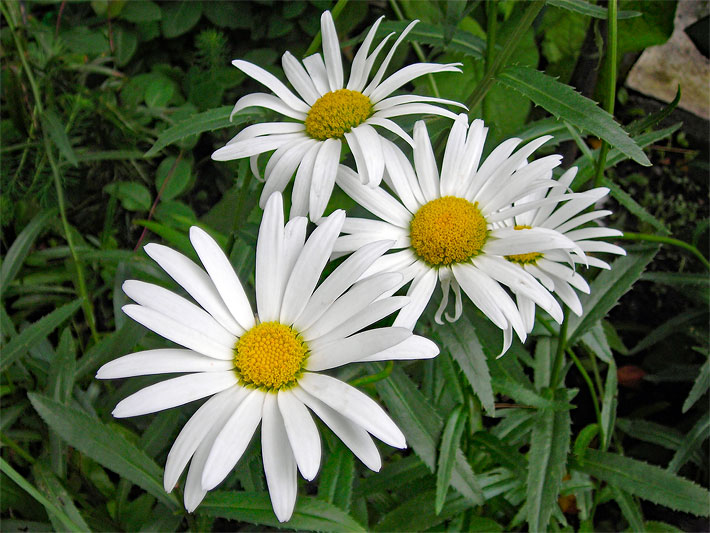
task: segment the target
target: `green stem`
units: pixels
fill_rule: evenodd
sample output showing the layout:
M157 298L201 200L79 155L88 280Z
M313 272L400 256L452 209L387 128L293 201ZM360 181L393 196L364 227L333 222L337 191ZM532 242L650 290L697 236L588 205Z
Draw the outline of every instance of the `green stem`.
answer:
M43 132L43 137L46 155L49 161L54 180L60 214L67 241L77 273L77 280L84 313L93 338L96 343L100 340L96 329L92 306L87 291L83 270L74 246L71 230L67 219L65 202L58 165L54 157L50 140L46 132ZM0 9L7 22L11 32L35 101L35 107L41 116L44 112L41 97L37 83L26 59L24 49L17 34L15 25L4 4L0 2Z
M316 35L305 53L303 57L307 57L317 52L322 42L322 35L320 30ZM334 21L337 20L340 13L344 8L349 0L338 0L331 12Z
M532 24L539 12L545 4L545 0L533 0L527 4L527 8L520 20L493 63L486 71L483 77L465 103L469 110L469 116L471 116L474 110L480 103L492 86L495 77L499 72L501 68L507 61L517 46L520 40Z
M617 0L608 0L606 64L607 66L607 83L605 105L606 111L613 116L616 95L617 53ZM611 146L603 139L599 154L594 182L594 187L599 187L603 178L607 155Z
M564 362L564 357L569 318L569 312L565 307L563 322L562 322L558 336L558 343L550 379L550 385L552 388L556 388L558 384L562 367Z
M629 232L625 232L622 236L616 237L619 239L634 241L644 241L655 242L675 246L684 249L697 257L706 268L710 270L710 263L700 251L698 248L681 240L663 236L648 234Z
M348 383L352 386L355 387L372 384L387 378L390 375L394 368L394 364L393 360L389 360L383 370L375 374L354 379Z
M438 98L441 96L433 74L430 73L426 75L433 96ZM411 43L416 55L421 62L426 62L427 59L419 43L412 41ZM397 17L400 21L405 19L404 15L396 0L390 0L390 4Z
M573 351L567 347L566 352L572 360L585 381L589 390L590 396L591 396L596 417L600 428L602 427L601 412L597 393L591 378L579 359Z

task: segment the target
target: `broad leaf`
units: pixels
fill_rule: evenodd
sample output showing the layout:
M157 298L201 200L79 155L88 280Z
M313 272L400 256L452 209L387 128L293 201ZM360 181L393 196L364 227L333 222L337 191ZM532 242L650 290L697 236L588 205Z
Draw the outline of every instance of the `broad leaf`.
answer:
M577 127L601 138L633 160L644 166L651 166L650 162L641 149L617 123L612 116L601 108L594 102L578 93L574 89L539 71L526 67L510 66L500 73L497 78L498 83L520 92L555 116L564 119Z
M578 463L575 468L641 498L678 511L688 512L697 516L710 516L710 492L690 480L675 475L658 467L638 460L612 453L603 452L589 448L583 455L577 459Z
M170 2L162 6L162 12L161 25L163 36L168 39L177 37L189 31L192 27L196 25L200 18L202 13L202 3L189 0L183 0L179 2Z
M166 505L169 509L176 509L180 507L174 494L169 494L164 491L162 480L162 469L142 451L125 439L121 434L94 418L79 410L65 406L45 396L35 393L28 394L33 406L48 426L62 437L67 443L98 463L144 489Z
M268 493L262 493L226 491L215 491L208 494L200 506L200 512L207 515L272 527L281 527L299 530L334 532L347 531L365 531L365 529L350 516L335 506L316 498L305 496L299 496L292 517L288 522L280 523L274 514Z

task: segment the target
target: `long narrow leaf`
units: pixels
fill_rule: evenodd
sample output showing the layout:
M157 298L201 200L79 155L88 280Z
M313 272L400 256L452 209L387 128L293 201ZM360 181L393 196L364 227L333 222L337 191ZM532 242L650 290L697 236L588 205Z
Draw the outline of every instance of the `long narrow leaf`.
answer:
M60 118L54 110L50 109L46 109L41 117L42 128L45 134L48 134L63 157L73 166L78 166L78 161Z
M606 20L608 15L607 13L607 9L590 3L584 0L547 0L548 5L561 8L595 18ZM617 15L618 19L634 18L642 15L642 13L635 11L620 11Z
M436 488L435 511L437 515L441 513L443 507L446 500L446 496L451 480L451 476L456 459L456 455L464 428L466 421L461 405L458 405L451 413L444 428L437 464L437 477Z
M611 486L612 493L624 516L628 523L630 530L639 533L646 531L641 510L634 497L625 491L615 486Z
M702 396L710 389L710 360L709 358L702 366L698 375L683 405L682 410L683 413L687 412L697 401Z
M613 358L609 363L602 402L601 419L601 439L602 447L605 451L610 443L616 417L618 391L617 368Z
M76 527L80 531L89 531L89 527L75 505L71 495L63 486L51 470L40 461L34 464L32 469L37 487L50 501L56 502L58 507L64 511L66 515ZM64 529L57 526L64 523L55 519L53 522L57 530ZM53 515L50 514L50 520Z
M436 512L433 503L435 496L434 491L419 494L411 498L407 498L402 504L384 516L373 530L386 532L397 531L423 531L436 526L462 512L470 508L470 503L458 494L452 495L448 498L441 512Z
M353 454L339 441L336 447L329 455L322 468L319 479L318 490L318 497L323 500L338 507L347 512L350 510L352 499L354 475L354 463Z
M702 416L693 427L683 441L671 460L667 468L669 472L677 473L680 469L700 447L704 441L710 437L710 417Z

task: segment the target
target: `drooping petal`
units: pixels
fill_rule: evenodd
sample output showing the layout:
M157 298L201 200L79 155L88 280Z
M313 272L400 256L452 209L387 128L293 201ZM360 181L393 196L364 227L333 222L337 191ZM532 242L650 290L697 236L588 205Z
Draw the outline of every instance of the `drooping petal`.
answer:
M283 419L286 432L299 470L304 478L310 481L317 475L319 469L321 456L321 443L318 430L308 410L302 402L295 396L291 390L282 390L277 393L278 405Z
M235 114L244 109L251 107L261 107L266 108L299 121L305 121L307 113L294 110L275 95L264 93L253 93L241 97L236 103L230 116L230 121Z
M275 515L281 523L289 520L293 512L297 495L296 462L288 440L283 418L278 408L276 395L266 393L263 408L262 436L261 441L264 470L270 497Z
M367 124L384 128L393 133L409 144L413 148L414 146L414 142L410 135L409 135L398 125L393 121L387 118L375 117L374 116L367 119ZM387 139L381 138L380 140L383 146L383 152L385 143L388 142Z
M304 132L297 132L295 133L290 133L267 135L256 138L239 141L228 144L214 152L211 156L213 160L220 161L227 161L249 157L276 149L294 140L303 139L308 138Z
M167 373L226 371L234 367L233 362L228 360L220 360L205 356L191 350L177 349L168 348L142 351L125 355L103 365L96 373L96 379L113 379Z
M305 124L298 122L266 122L251 125L243 129L226 144L231 144L249 139L253 139L261 136L278 134L295 133L305 131Z
M277 192L282 193L287 186L307 151L318 142L312 139L304 139L296 142L287 149L283 155L270 171L268 168L264 175L266 180L260 199L260 206L265 206L268 199L273 192Z

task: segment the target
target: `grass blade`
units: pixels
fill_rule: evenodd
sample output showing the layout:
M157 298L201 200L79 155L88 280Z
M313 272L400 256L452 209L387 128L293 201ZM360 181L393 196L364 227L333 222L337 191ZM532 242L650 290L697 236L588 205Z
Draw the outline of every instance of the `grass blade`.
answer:
M463 413L462 406L458 405L451 413L445 425L437 463L437 475L435 505L435 511L438 516L441 512L445 502L448 489L450 484L453 467L456 461L456 455L466 422L466 418Z

